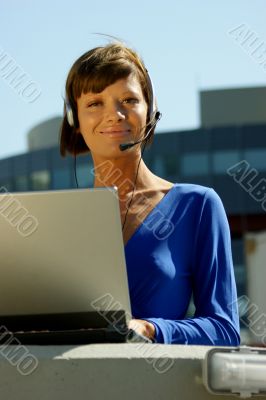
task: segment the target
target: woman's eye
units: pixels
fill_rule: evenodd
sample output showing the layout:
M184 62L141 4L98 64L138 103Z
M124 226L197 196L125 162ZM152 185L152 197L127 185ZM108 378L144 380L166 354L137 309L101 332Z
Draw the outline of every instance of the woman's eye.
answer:
M97 107L100 103L101 102L90 102L92 103L88 103L87 106L89 108Z
M123 100L124 103L129 104L133 104L138 103L138 99L134 98L127 98Z

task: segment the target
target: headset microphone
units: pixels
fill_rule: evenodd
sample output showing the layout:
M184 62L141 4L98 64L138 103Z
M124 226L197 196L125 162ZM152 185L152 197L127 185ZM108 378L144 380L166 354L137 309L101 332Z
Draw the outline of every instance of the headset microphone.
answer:
M135 142L131 142L122 144L119 145L119 149L122 151L124 151L146 140L149 135L151 131L155 126L161 117L161 113L158 111L157 111L154 118L155 120L151 125L150 129L148 131L144 137L144 138L141 139Z

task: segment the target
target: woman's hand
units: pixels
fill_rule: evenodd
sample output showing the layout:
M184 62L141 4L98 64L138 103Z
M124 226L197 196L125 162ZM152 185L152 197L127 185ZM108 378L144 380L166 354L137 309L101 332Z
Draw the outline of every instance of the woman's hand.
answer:
M128 328L133 330L139 334L146 337L150 339L154 339L155 333L155 326L151 323L145 320L137 319L133 319L129 321Z

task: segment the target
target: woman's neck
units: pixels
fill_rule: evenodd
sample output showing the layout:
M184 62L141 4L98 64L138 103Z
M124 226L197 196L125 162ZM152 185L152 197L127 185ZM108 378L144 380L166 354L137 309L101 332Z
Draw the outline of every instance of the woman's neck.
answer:
M117 186L120 198L126 196L131 193L132 193L137 175L137 179L135 187L136 191L144 191L154 186L155 176L148 168L142 158L140 161L140 153L134 157L126 158L128 157L110 160L101 160L94 157L94 187L113 186Z

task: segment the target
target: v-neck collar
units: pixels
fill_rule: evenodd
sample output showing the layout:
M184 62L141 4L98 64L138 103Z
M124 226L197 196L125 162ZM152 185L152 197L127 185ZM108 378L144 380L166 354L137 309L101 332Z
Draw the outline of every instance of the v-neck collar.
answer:
M177 185L177 183L174 183L174 184L169 190L155 206L146 216L144 219L133 233L127 242L124 247L126 250L128 243L132 240L142 227L143 225L147 223L147 221L155 211L156 210L161 207L161 206L164 202L169 196L169 195Z

